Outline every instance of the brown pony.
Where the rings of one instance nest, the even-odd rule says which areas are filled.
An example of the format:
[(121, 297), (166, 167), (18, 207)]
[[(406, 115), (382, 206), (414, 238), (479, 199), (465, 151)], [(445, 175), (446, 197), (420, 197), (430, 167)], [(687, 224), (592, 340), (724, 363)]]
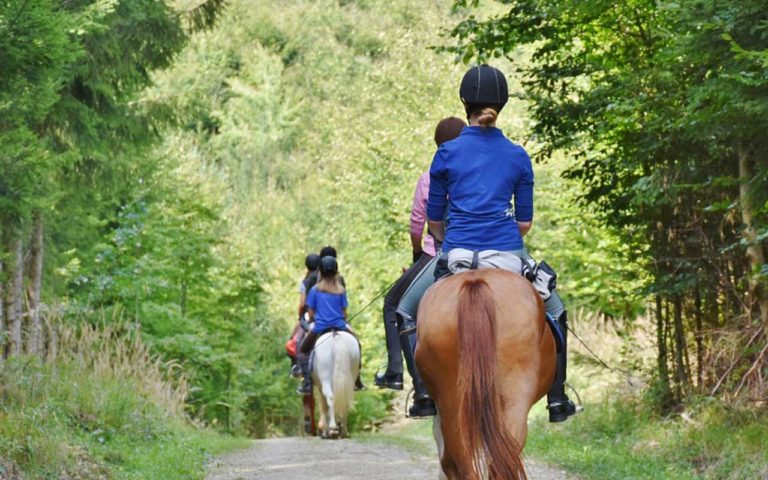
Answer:
[(531, 406), (547, 392), (555, 376), (555, 340), (546, 322), (543, 303), (529, 281), (517, 274), (501, 270), (484, 269), (465, 272), (439, 281), (428, 290), (420, 303), (418, 315), (418, 341), (415, 354), (417, 365), (438, 408), (434, 429), (444, 478), (451, 480), (502, 480), (527, 479), (522, 454), (527, 434), (527, 417)]
[(316, 404), (314, 396), (314, 392), (303, 396), (304, 427), (305, 434), (312, 436), (317, 436), (317, 429), (315, 413), (315, 406)]

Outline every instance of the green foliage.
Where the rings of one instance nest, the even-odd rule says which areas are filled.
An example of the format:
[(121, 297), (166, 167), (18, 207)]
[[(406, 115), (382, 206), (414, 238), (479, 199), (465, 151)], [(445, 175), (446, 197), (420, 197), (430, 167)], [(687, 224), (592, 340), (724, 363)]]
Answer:
[(547, 424), (543, 417), (532, 425), (526, 448), (529, 453), (539, 458), (557, 463), (570, 472), (594, 479), (653, 478), (676, 479), (691, 479), (695, 478), (722, 479), (762, 478), (768, 473), (765, 438), (768, 431), (768, 421), (763, 413), (726, 406), (710, 400), (692, 400), (682, 414), (659, 418), (640, 398), (587, 404), (585, 414), (575, 417), (565, 428)]
[(190, 427), (183, 418), (171, 414), (166, 406), (143, 393), (154, 387), (141, 376), (114, 375), (109, 365), (99, 364), (84, 365), (77, 357), (68, 356), (43, 365), (35, 358), (12, 358), (0, 368), (3, 401), (0, 410), (0, 453), (5, 471), (21, 473), (24, 478), (105, 478), (172, 478), (201, 479), (205, 455), (241, 446), (243, 442), (225, 438)]
[[(440, 41), (432, 27), (451, 22), (448, 4), (433, 5), (415, 12), (408, 2), (327, 3), (283, 2), (279, 8), (253, 8), (252, 2), (232, 2), (214, 30), (196, 35), (171, 70), (157, 75), (157, 85), (145, 93), (148, 102), (164, 101), (176, 111), (177, 124), (162, 131), (165, 141), (161, 151), (169, 166), (159, 177), (175, 179), (160, 196), (170, 196), (188, 181), (195, 201), (215, 205), (216, 244), (210, 250), (214, 260), (201, 275), (209, 289), (183, 321), (167, 315), (179, 308), (170, 296), (155, 295), (158, 311), (141, 313), (157, 346), (171, 358), (180, 358), (190, 366), (197, 391), (193, 396), (194, 411), (210, 421), (258, 434), (293, 431), (301, 408), (286, 374), (288, 363), (281, 349), (295, 322), (296, 286), (303, 272), (303, 255), (330, 243), (338, 247), (342, 272), (348, 281), (352, 315), (358, 312), (396, 278), (410, 257), (407, 224), (414, 185), (434, 154), (433, 127), (444, 116), (463, 116), (454, 85), (463, 71), (448, 59), (430, 52), (429, 47)], [(571, 255), (570, 238), (577, 238), (586, 252), (594, 240), (620, 251), (616, 237), (591, 222), (589, 230), (576, 219), (555, 213), (558, 209), (575, 208), (562, 192), (573, 188), (573, 183), (557, 179), (560, 163), (540, 167), (541, 227), (534, 229), (535, 252), (561, 270), (565, 293), (579, 302), (617, 316), (636, 313), (639, 304), (629, 294), (639, 280), (630, 266), (616, 274), (611, 265), (626, 265), (620, 253)], [(361, 334), (364, 359), (363, 378), (369, 378), (385, 357), (379, 300), (353, 320), (354, 328)], [(388, 394), (372, 391), (358, 394), (352, 421), (356, 429), (368, 429), (387, 415)], [(184, 233), (164, 230), (167, 218), (149, 230), (157, 230), (158, 241), (144, 240), (141, 248), (155, 251), (144, 263), (164, 266), (170, 250), (164, 243), (177, 235), (194, 244), (194, 229), (184, 227)], [(251, 300), (239, 299), (232, 310), (243, 313), (257, 301), (264, 305), (238, 317), (222, 308), (227, 289), (235, 287), (249, 277), (263, 291)], [(517, 101), (501, 123), (514, 140), (522, 134), (526, 121), (522, 102)], [(174, 267), (163, 271), (157, 278), (175, 278)], [(153, 325), (163, 324), (168, 329), (160, 334)], [(119, 299), (132, 305), (131, 294)]]
[[(444, 49), (470, 60), (504, 56), (525, 48), (532, 50), (531, 63), (516, 62), (534, 118), (530, 129), (542, 146), (535, 155), (542, 158), (561, 150), (574, 159), (564, 174), (582, 183), (581, 202), (585, 208), (598, 212), (600, 220), (621, 234), (621, 243), (605, 249), (631, 256), (651, 275), (647, 291), (659, 297), (659, 378), (666, 384), (666, 364), (674, 374), (678, 398), (691, 391), (694, 377), (690, 345), (696, 344), (697, 389), (711, 388), (723, 366), (718, 364), (716, 329), (726, 323), (735, 332), (751, 325), (752, 319), (768, 307), (764, 279), (758, 275), (768, 244), (755, 233), (766, 227), (768, 218), (760, 208), (768, 193), (768, 164), (764, 161), (765, 137), (759, 126), (768, 121), (768, 82), (763, 64), (768, 46), (764, 2), (685, 1), (662, 4), (637, 0), (623, 3), (525, 0), (504, 0), (505, 13), (481, 20), (472, 14), (450, 31), (458, 45)], [(755, 299), (755, 305), (735, 307), (745, 295)], [(758, 393), (765, 385), (756, 376), (754, 380)], [(459, 8), (479, 2), (458, 1)], [(705, 369), (713, 379), (705, 380)]]

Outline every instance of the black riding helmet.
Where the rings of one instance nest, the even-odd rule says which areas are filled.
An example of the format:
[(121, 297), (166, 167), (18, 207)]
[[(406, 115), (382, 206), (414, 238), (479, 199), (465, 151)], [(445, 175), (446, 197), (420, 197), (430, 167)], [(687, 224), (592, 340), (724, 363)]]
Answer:
[(323, 247), (320, 251), (320, 257), (330, 256), (335, 258), (337, 257), (337, 253), (336, 249), (332, 246), (331, 245)]
[(305, 261), (305, 265), (308, 271), (315, 271), (319, 267), (321, 258), (320, 255), (313, 253), (306, 255)]
[(507, 102), (509, 96), (507, 82), (503, 73), (499, 70), (486, 64), (471, 67), (465, 74), (462, 80), (459, 93), (467, 111), (487, 107), (492, 107), (499, 113)]
[(335, 275), (338, 271), (338, 266), (337, 262), (335, 258), (331, 256), (325, 256), (320, 259), (320, 264), (319, 268), (322, 275)]

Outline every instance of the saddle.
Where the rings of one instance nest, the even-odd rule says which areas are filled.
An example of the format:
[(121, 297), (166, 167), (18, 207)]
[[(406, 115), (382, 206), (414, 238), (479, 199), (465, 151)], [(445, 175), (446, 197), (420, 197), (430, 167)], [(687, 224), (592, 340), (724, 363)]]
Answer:
[[(434, 274), (436, 279), (470, 270), (485, 268), (493, 268), (507, 270), (520, 274), (530, 281), (544, 301), (548, 300), (556, 287), (557, 273), (544, 261), (536, 263), (531, 259), (525, 259), (511, 253), (493, 250), (475, 251), (460, 248), (451, 250), (447, 256), (440, 256), (437, 261)], [(555, 319), (547, 313), (546, 320), (552, 331), (555, 340), (557, 352), (562, 352), (565, 341), (565, 332), (563, 332)]]

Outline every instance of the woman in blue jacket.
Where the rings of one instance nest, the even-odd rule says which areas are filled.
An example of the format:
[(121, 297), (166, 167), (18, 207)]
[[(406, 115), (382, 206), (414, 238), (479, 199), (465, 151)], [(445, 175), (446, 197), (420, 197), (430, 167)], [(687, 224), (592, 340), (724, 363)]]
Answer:
[[(495, 126), (497, 117), (508, 100), (507, 82), (502, 72), (488, 65), (479, 65), (468, 70), (461, 81), (460, 95), (469, 123), (458, 138), (442, 144), (434, 156), (430, 171), (430, 187), (427, 211), (429, 229), (437, 241), (443, 243), (434, 266), (435, 278), (448, 273), (447, 260), (452, 251), (459, 249), (473, 253), (475, 265), (478, 255), (488, 252), (504, 261), (530, 258), (524, 247), (523, 238), (532, 226), (534, 177), (529, 155), (522, 147), (513, 143)], [(558, 322), (562, 335), (562, 347), (558, 353), (556, 378), (548, 394), (548, 409), (551, 422), (564, 421), (577, 410), (565, 393), (566, 355), (565, 335), (567, 328), (567, 315), (562, 303), (554, 288), (555, 275), (541, 270), (541, 278), (548, 277), (552, 284), (542, 290), (548, 314)], [(403, 333), (415, 327), (414, 297), (419, 298), (431, 281), (422, 278), (422, 287), (410, 294), (406, 293), (398, 311), (406, 317), (410, 316), (414, 321), (405, 327)], [(405, 312), (404, 304), (410, 304), (409, 312)]]

